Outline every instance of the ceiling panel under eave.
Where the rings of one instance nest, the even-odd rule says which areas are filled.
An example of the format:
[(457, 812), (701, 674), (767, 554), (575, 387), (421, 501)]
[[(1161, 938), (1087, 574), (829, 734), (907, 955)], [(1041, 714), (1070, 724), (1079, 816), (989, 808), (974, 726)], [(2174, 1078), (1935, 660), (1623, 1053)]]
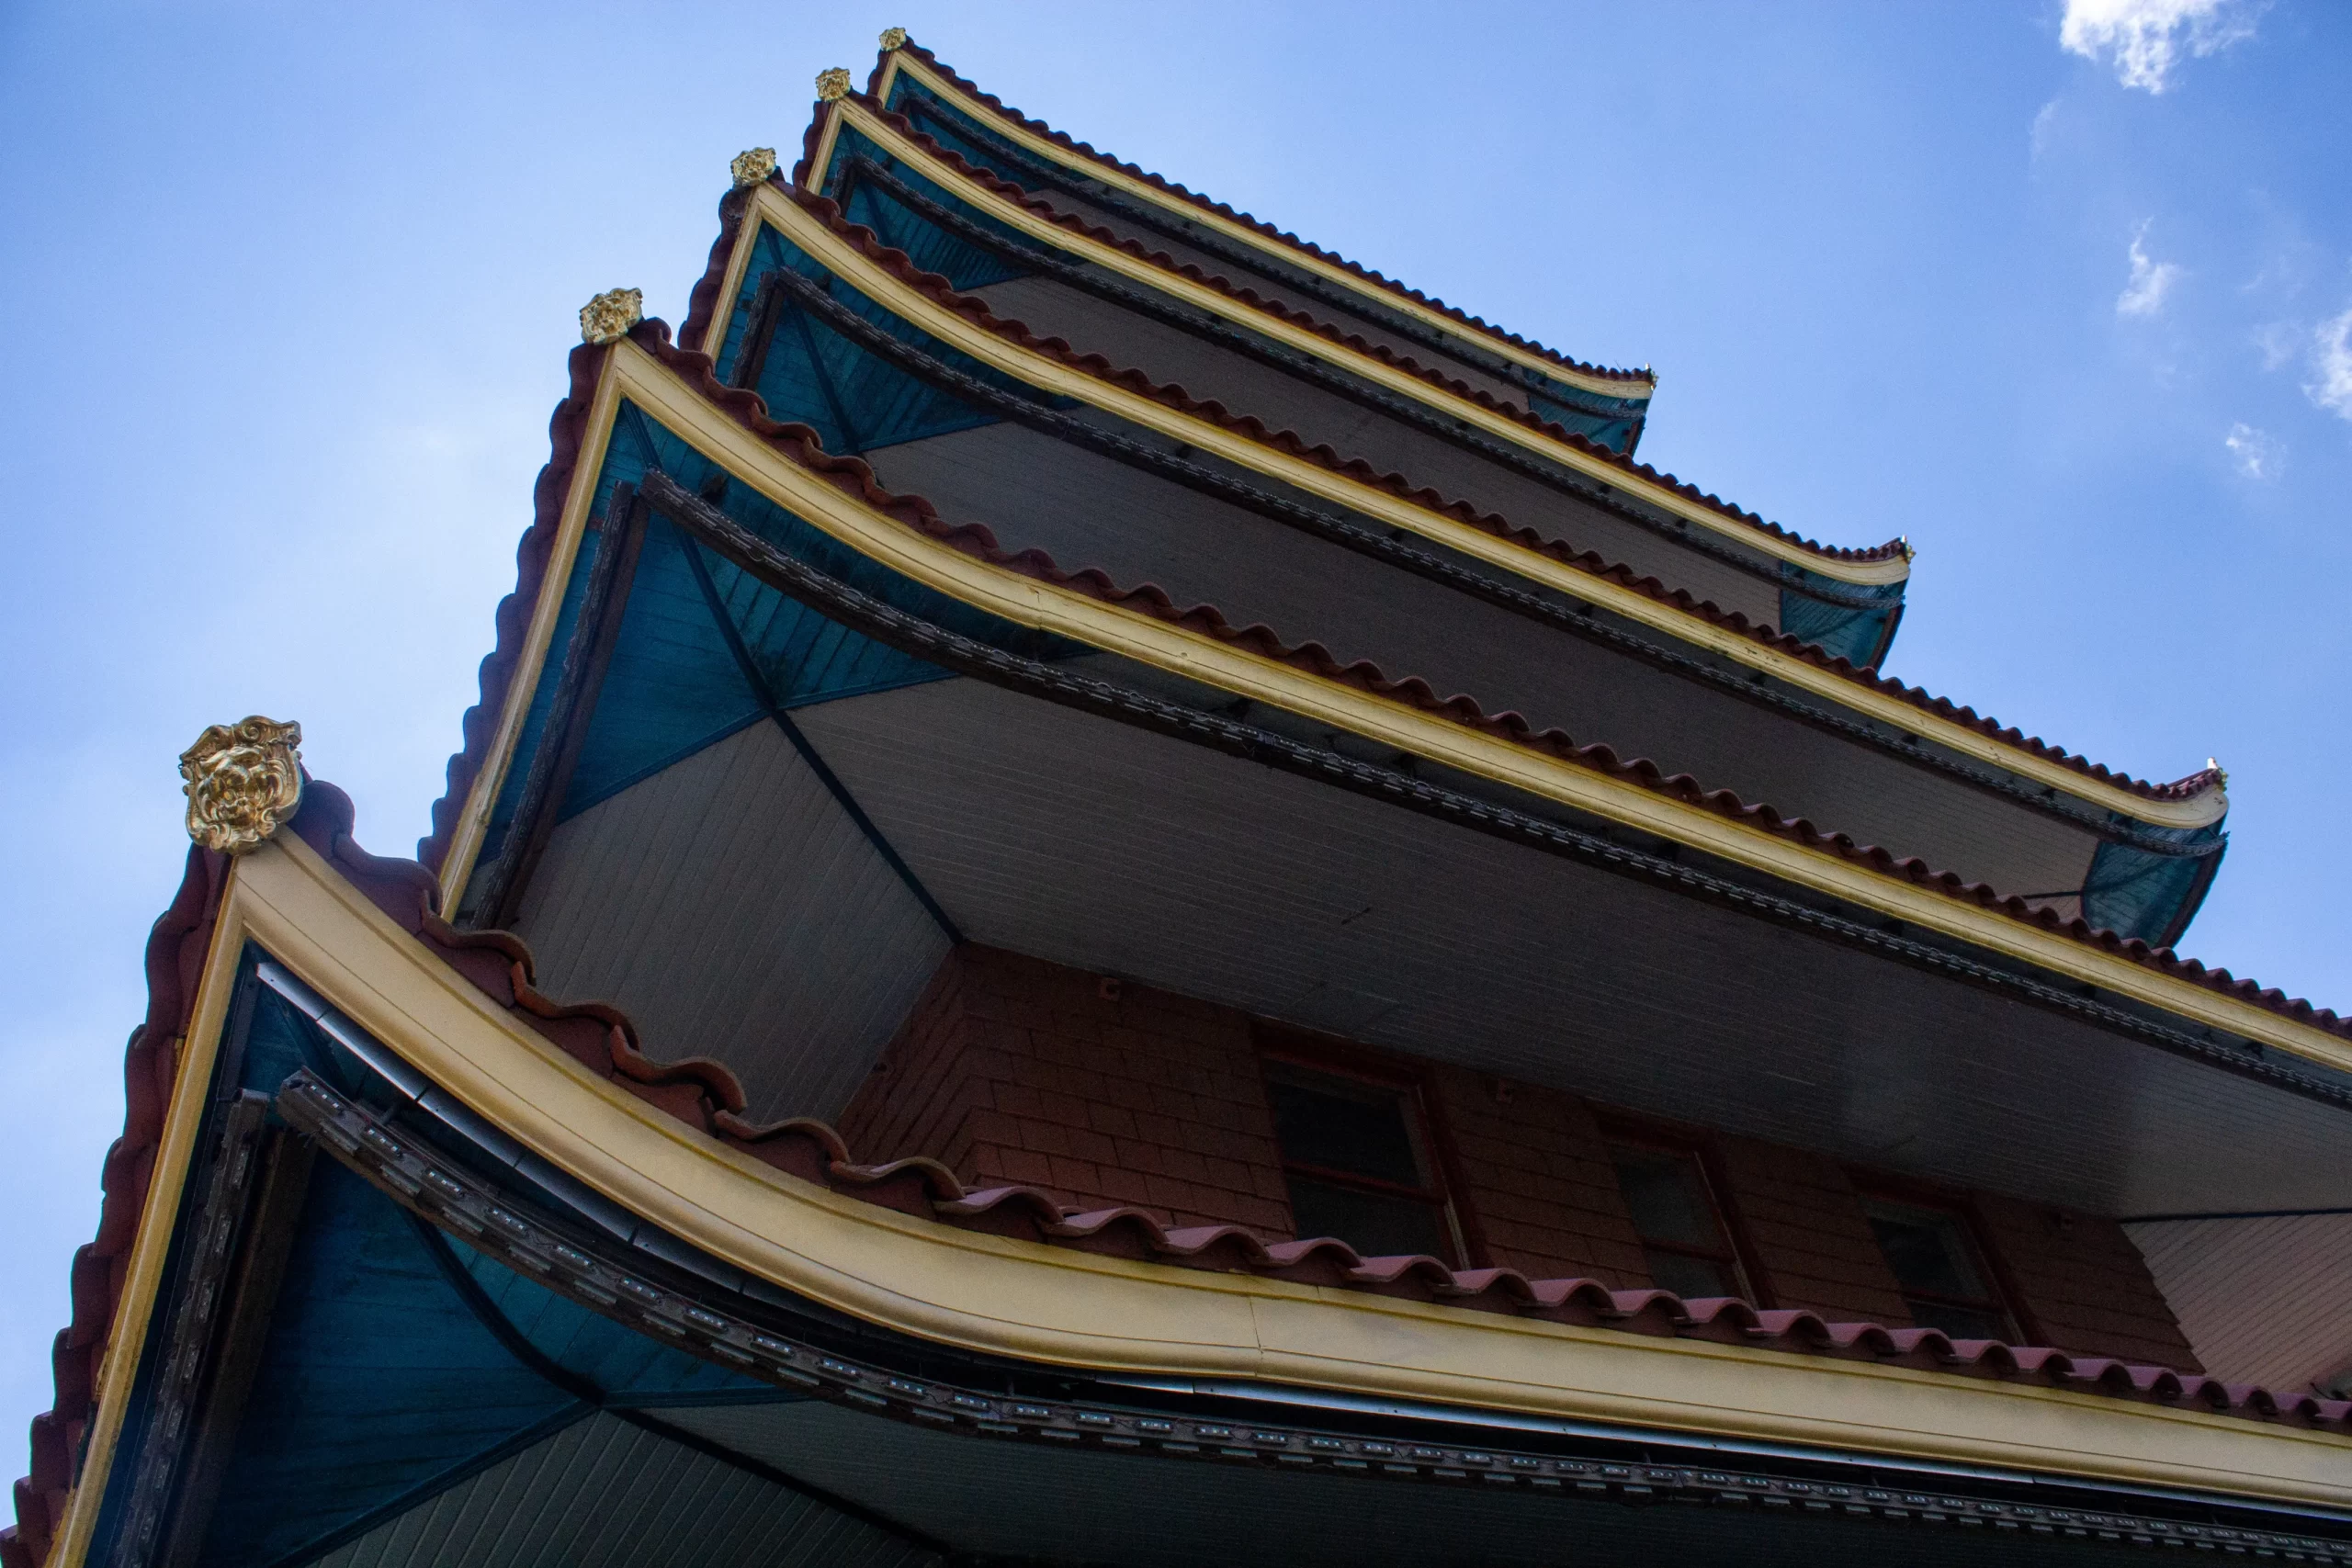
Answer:
[(2113, 1213), (2352, 1203), (2352, 1176), (2336, 1158), (2352, 1114), (2035, 1004), (1544, 852), (1184, 742), (964, 679), (823, 704), (797, 715), (812, 742), (939, 904), (970, 938), (1389, 1046), (1966, 1185)]

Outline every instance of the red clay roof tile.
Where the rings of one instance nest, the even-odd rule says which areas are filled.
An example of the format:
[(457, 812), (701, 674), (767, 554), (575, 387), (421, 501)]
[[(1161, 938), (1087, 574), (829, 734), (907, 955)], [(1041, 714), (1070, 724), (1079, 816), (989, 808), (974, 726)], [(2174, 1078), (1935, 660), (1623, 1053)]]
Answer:
[[(1017, 111), (945, 65), (926, 48), (909, 40), (900, 47), (996, 116), (1049, 140), (1072, 153), (1145, 182), (1183, 202), (1246, 226), (1265, 238), (1346, 271), (1374, 287), (1442, 313), (1472, 331), (1542, 356), (1578, 373), (1624, 380), (1645, 389), (1656, 385), (1650, 371), (1611, 368), (1578, 360), (1491, 323), (1272, 225), (1133, 164), (1114, 158)], [(884, 50), (869, 75), (867, 96), (878, 88), (890, 51)]]
[[(762, 1126), (742, 1118), (748, 1099), (729, 1069), (707, 1057), (662, 1062), (647, 1055), (628, 1016), (605, 1003), (560, 1003), (537, 990), (529, 949), (512, 933), (457, 931), (438, 916), (435, 876), (421, 863), (371, 856), (352, 840), (352, 803), (334, 785), (311, 781), (289, 829), (472, 984), (568, 1054), (667, 1113), (776, 1168), (828, 1188), (950, 1225), (1186, 1267), (1236, 1269), (1479, 1310), (1514, 1313), (1640, 1333), (1713, 1338), (1780, 1350), (1886, 1361), (1978, 1376), (2071, 1386), (2121, 1398), (2196, 1405), (2228, 1414), (2352, 1432), (2352, 1404), (2050, 1348), (1950, 1338), (1936, 1330), (1830, 1322), (1804, 1311), (1762, 1311), (1737, 1298), (1683, 1299), (1663, 1291), (1613, 1292), (1590, 1280), (1533, 1280), (1510, 1269), (1456, 1270), (1431, 1258), (1364, 1258), (1333, 1238), (1271, 1242), (1238, 1225), (1170, 1228), (1134, 1207), (1071, 1213), (1035, 1187), (967, 1190), (948, 1168), (924, 1157), (857, 1165), (831, 1127), (804, 1118)], [(151, 932), (146, 955), (150, 1010), (126, 1049), (126, 1126), (104, 1165), (105, 1203), (96, 1238), (74, 1259), (72, 1322), (55, 1341), (52, 1408), (31, 1423), (32, 1471), (14, 1486), (17, 1525), (0, 1532), (0, 1568), (40, 1568), (62, 1515), (128, 1256), (174, 1086), (174, 1071), (226, 879), (227, 857), (192, 846), (180, 890)], [(575, 392), (592, 391), (605, 349), (583, 347), (573, 355)], [(870, 484), (854, 459), (823, 458), (824, 468), (843, 484)], [(2274, 990), (2256, 998), (2282, 1011), (2309, 1005), (2280, 1001)], [(665, 335), (654, 322), (639, 340)]]
[(1961, 877), (1782, 813), (1766, 803), (1749, 804), (1729, 789), (1708, 790), (1689, 774), (1668, 775), (1648, 759), (1623, 760), (1606, 743), (1579, 744), (1556, 728), (1538, 731), (1515, 711), (1489, 714), (1469, 694), (1442, 695), (1417, 676), (1393, 680), (1366, 660), (1342, 665), (1320, 643), (1287, 644), (1262, 623), (1236, 628), (1214, 605), (1179, 606), (1155, 584), (1124, 589), (1098, 568), (1065, 570), (1042, 550), (1005, 551), (984, 525), (949, 523), (925, 498), (884, 490), (864, 460), (826, 453), (813, 427), (771, 420), (757, 394), (718, 382), (709, 357), (672, 344), (666, 325), (656, 318), (633, 328), (631, 338), (781, 454), (914, 530), (1004, 569), (1064, 586), (1317, 674), (1442, 716), (1520, 745), (1692, 804), (1914, 885), (1921, 886), (2242, 998), (2264, 998), (2263, 1006), (2352, 1039), (2352, 1019), (2258, 988), (2160, 949)]
[[(1288, 302), (1261, 294), (1254, 288), (1091, 223), (968, 161), (899, 116), (861, 95), (859, 102), (964, 178), (1037, 213), (1050, 222), (1214, 290), (1250, 308), (1389, 365), (1454, 396), (1464, 399), (1594, 456), (1618, 463), (1623, 455), (1516, 404), (1469, 384), (1385, 344), (1374, 343)], [(1892, 558), (1904, 551), (1900, 539), (1860, 550), (1823, 546), (1749, 513), (1744, 519), (1806, 549), (1839, 558), (1868, 560)], [(820, 101), (806, 141), (812, 148), (826, 118), (836, 111), (832, 103)], [(808, 184), (810, 152), (806, 152), (791, 176), (794, 186), (815, 193)], [(692, 332), (684, 332), (684, 341), (694, 342)]]
[[(2221, 770), (2209, 767), (2170, 783), (2152, 783), (2123, 773), (1923, 690), (1864, 668), (1735, 611), (1729, 611), (1614, 562), (1420, 486), (1396, 473), (1382, 474), (1362, 459), (1343, 457), (1328, 446), (1311, 446), (1291, 430), (1272, 431), (1253, 415), (1235, 415), (1218, 402), (1195, 400), (1181, 388), (1153, 383), (1136, 370), (1117, 367), (1099, 355), (1080, 355), (1060, 339), (1040, 339), (1017, 321), (996, 317), (982, 300), (956, 291), (946, 278), (920, 270), (904, 253), (885, 245), (868, 230), (842, 220), (836, 203), (786, 186), (788, 195), (866, 255), (910, 285), (975, 323), (1015, 344), (1297, 458), (1306, 459), (1459, 522), (1630, 589), (1832, 673), (2083, 775), (2152, 800), (2190, 799), (2222, 784)], [(713, 318), (741, 205), (741, 192), (731, 192), (721, 203), (721, 232), (713, 246), (705, 276), (693, 292), (684, 340), (697, 342)]]

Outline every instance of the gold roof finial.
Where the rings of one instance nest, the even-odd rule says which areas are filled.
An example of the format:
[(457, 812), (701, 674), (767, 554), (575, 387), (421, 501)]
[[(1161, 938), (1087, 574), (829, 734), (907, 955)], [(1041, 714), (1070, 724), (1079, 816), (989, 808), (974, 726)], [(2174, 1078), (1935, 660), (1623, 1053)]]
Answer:
[(598, 294), (580, 310), (580, 324), (583, 343), (601, 345), (616, 343), (642, 320), (642, 294), (638, 288), (616, 288)]
[(2215, 775), (2216, 781), (2220, 787), (2226, 792), (2228, 785), (2228, 773), (2214, 757), (2209, 756), (2206, 769)]
[(835, 101), (846, 96), (851, 90), (852, 77), (845, 68), (836, 66), (820, 73), (816, 79), (816, 90), (820, 99), (828, 102)]
[(884, 51), (897, 51), (907, 43), (909, 35), (905, 28), (892, 27), (885, 29), (879, 36), (879, 45)]
[(256, 714), (237, 724), (209, 726), (180, 757), (179, 767), (187, 801), (186, 822), (191, 839), (209, 849), (234, 855), (244, 854), (269, 838), (298, 808), (303, 789), (299, 750), (301, 734), (299, 723), (280, 723)]
[(763, 183), (775, 174), (778, 165), (777, 154), (774, 148), (757, 147), (740, 152), (729, 164), (733, 186), (741, 188)]

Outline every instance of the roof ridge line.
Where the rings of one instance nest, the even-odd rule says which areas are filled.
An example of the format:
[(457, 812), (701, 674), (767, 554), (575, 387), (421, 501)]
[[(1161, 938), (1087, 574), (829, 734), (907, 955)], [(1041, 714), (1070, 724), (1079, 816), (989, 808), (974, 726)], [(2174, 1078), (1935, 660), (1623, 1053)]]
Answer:
[(1171, 180), (1103, 152), (1013, 108), (948, 66), (927, 48), (909, 39), (895, 51), (883, 49), (868, 79), (867, 96), (877, 86), (892, 52), (907, 52), (950, 81), (958, 90), (996, 115), (1052, 141), (1080, 157), (1111, 167), (1187, 203), (1239, 224), (1262, 236), (1340, 268), (1363, 282), (1444, 315), (1461, 326), (1544, 358), (1577, 373), (1657, 387), (1655, 372), (1608, 367), (1581, 360), (1493, 323), (1293, 233)]
[(1198, 615), (1203, 631), (1226, 641), (1257, 640), (1261, 653), (1322, 677), (1374, 691), (1547, 756), (1623, 780), (1843, 860), (2224, 994), (2350, 1039), (2352, 1020), (2193, 960), (1995, 889), (1838, 832), (1825, 832), (1804, 818), (1787, 818), (1767, 804), (1749, 804), (1730, 789), (1706, 790), (1688, 774), (1668, 775), (1646, 760), (1623, 761), (1604, 742), (1580, 747), (1557, 728), (1539, 732), (1515, 711), (1489, 716), (1468, 695), (1443, 699), (1418, 677), (1392, 682), (1366, 660), (1343, 667), (1318, 643), (1288, 646), (1261, 624), (1236, 629), (1211, 605), (1182, 611), (1157, 586), (1121, 590), (1100, 568), (1067, 573), (1043, 550), (1004, 551), (986, 525), (949, 523), (925, 497), (888, 491), (863, 459), (826, 453), (813, 426), (771, 419), (759, 394), (718, 381), (710, 356), (673, 344), (666, 322), (650, 317), (630, 330), (629, 340), (774, 450), (879, 512), (978, 558), (1179, 625)]
[[(1052, 207), (1050, 201), (975, 165), (861, 94), (862, 104), (955, 165), (957, 172), (1021, 204), (1043, 209), (1053, 221), (1202, 284), (1255, 309), (1386, 363), (1576, 449), (1581, 454), (1657, 486), (1719, 516), (1824, 559), (1871, 563), (1907, 558), (1911, 553), (1905, 536), (1867, 547), (1833, 546), (1823, 543), (1525, 409), (1461, 381), (1398, 352), (1348, 334), (1307, 310), (1258, 295), (1253, 289), (1157, 252)], [(814, 139), (833, 104), (820, 101), (789, 187), (823, 200), (831, 201), (806, 186)]]
[[(2109, 767), (1876, 671), (1690, 593), (1589, 550), (1581, 550), (1425, 487), (1417, 487), (1400, 473), (1379, 474), (1362, 458), (1343, 458), (1326, 444), (1311, 446), (1295, 432), (1272, 430), (1253, 415), (1234, 415), (1219, 402), (1196, 400), (1180, 387), (1153, 382), (1137, 370), (1118, 368), (1100, 354), (1080, 355), (1060, 338), (1040, 339), (1021, 322), (994, 315), (985, 301), (956, 290), (949, 279), (921, 270), (905, 253), (885, 244), (870, 230), (843, 219), (837, 202), (786, 184), (779, 174), (768, 182), (872, 261), (939, 304), (1011, 343), (1301, 460), (1308, 461), (1437, 513), (1624, 587), (1767, 648), (2110, 787), (2158, 802), (2192, 798), (2222, 782), (2221, 769), (2209, 767), (2169, 784), (2154, 784)], [(744, 196), (738, 189), (721, 201), (721, 233), (713, 246), (705, 276), (693, 291), (684, 335), (691, 340), (707, 332), (735, 238)]]
[[(1197, 262), (1180, 262), (1165, 250), (1149, 250), (1141, 243), (1055, 207), (1050, 198), (973, 164), (908, 120), (863, 94), (852, 96), (865, 108), (965, 177), (1004, 198), (1040, 211), (1050, 222), (1193, 281), (1278, 320), (1310, 330), (1346, 347), (1405, 371), (1490, 411), (1503, 413), (1554, 438), (1575, 442), (1599, 454), (1616, 455), (1615, 450), (1417, 359), (1408, 353), (1353, 334), (1302, 308), (1261, 294), (1223, 274), (1204, 271)], [(805, 183), (810, 172), (806, 159), (793, 170), (792, 183), (812, 194), (821, 194)], [(1839, 547), (1824, 546), (1783, 530), (1789, 539), (1826, 552)], [(819, 117), (835, 112), (831, 101), (820, 101)], [(1865, 548), (1893, 553), (1902, 541)], [(1781, 525), (1765, 522), (1764, 526), (1782, 530)]]

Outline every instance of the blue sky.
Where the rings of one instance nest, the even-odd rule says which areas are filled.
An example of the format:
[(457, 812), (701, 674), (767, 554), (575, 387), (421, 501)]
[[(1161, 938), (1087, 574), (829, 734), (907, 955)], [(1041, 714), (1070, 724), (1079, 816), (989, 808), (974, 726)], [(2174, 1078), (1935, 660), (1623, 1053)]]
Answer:
[(185, 845), (174, 759), (205, 725), (257, 711), (302, 722), (310, 767), (356, 796), (364, 844), (407, 853), (426, 823), (512, 565), (582, 300), (622, 284), (674, 323), (701, 269), (730, 155), (753, 144), (797, 150), (818, 69), (870, 63), (875, 32), (893, 22), (1023, 110), (1580, 357), (1660, 370), (1645, 459), (1818, 538), (1858, 545), (1906, 534), (1920, 553), (1893, 672), (2133, 773), (2168, 780), (2218, 756), (2232, 772), (2233, 849), (2186, 950), (2325, 1004), (2352, 1009), (2342, 888), (2352, 872), (2344, 790), (2352, 624), (2340, 604), (2352, 536), (2352, 9), (2333, 0), (1978, 0), (1951, 5), (1035, 4), (267, 6), (15, 4), (0, 7), (0, 294), (17, 312), (0, 387), (0, 529), (6, 530), (0, 807), (17, 850), (0, 1038), (0, 1472), (23, 1473), (22, 1423), (49, 1402), (48, 1341), (66, 1319), (69, 1257), (94, 1231), (101, 1156), (121, 1122), (120, 1044), (143, 1009), (142, 933), (175, 886)]

